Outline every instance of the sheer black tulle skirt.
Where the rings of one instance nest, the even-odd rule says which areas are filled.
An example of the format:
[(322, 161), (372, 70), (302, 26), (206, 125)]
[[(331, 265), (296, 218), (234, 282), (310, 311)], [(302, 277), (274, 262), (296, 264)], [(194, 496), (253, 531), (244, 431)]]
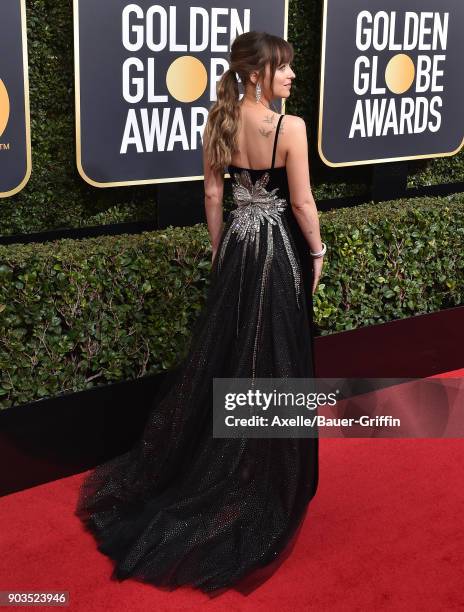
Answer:
[(285, 218), (275, 224), (264, 223), (259, 231), (259, 242), (243, 239), (228, 230), (233, 219), (231, 214), (226, 224), (212, 269), (206, 305), (194, 326), (187, 355), (180, 365), (174, 383), (155, 399), (141, 439), (130, 451), (97, 467), (83, 480), (75, 513), (98, 541), (98, 550), (114, 560), (113, 579), (122, 580), (130, 577), (162, 587), (192, 586), (208, 592), (234, 585), (253, 570), (266, 565), (283, 551), (301, 523), (309, 502), (316, 492), (318, 477), (318, 439), (221, 439), (212, 437), (212, 389), (213, 377), (283, 377), (308, 377), (313, 375), (310, 328), (302, 283), (298, 285), (295, 275), (301, 268)]

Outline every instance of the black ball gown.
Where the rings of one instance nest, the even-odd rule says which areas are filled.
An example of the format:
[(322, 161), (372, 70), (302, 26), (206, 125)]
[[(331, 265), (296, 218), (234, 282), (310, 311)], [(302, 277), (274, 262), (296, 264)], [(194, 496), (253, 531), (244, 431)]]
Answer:
[(212, 377), (314, 377), (311, 307), (311, 269), (308, 249), (290, 208), (286, 167), (273, 167), (281, 117), (276, 130), (271, 169), (254, 170), (230, 166), (235, 206), (225, 224), (212, 269), (206, 304), (194, 325), (187, 353), (169, 389), (155, 399), (141, 439), (130, 451), (96, 467), (82, 482), (75, 513), (97, 540), (98, 550), (115, 561), (111, 579), (122, 580), (131, 577), (169, 590), (185, 584), (209, 593), (235, 585), (243, 578), (277, 560), (296, 537), (311, 498), (315, 495), (318, 479), (318, 438), (213, 438), (212, 433)]

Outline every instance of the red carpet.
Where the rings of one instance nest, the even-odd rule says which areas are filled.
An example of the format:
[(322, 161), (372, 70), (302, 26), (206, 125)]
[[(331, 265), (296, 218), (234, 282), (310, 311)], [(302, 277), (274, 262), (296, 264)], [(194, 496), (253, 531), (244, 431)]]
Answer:
[[(70, 594), (70, 609), (88, 612), (121, 611), (124, 607), (132, 611), (257, 610), (263, 611), (336, 610), (350, 611), (379, 610), (464, 610), (463, 570), (464, 566), (464, 543), (463, 526), (464, 490), (462, 483), (464, 460), (464, 439), (347, 439), (329, 438), (320, 441), (320, 485), (292, 553), (271, 578), (248, 596), (232, 590), (212, 599), (187, 587), (168, 593), (136, 581), (115, 582), (109, 580), (111, 561), (97, 551), (92, 537), (83, 530), (73, 511), (82, 474), (0, 498), (1, 539), (0, 572), (0, 590), (67, 590)], [(464, 375), (464, 370), (449, 375)]]

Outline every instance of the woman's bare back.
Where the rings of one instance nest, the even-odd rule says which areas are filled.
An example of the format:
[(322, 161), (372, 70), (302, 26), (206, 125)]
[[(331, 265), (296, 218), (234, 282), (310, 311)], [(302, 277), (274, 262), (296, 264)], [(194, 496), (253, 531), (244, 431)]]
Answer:
[[(277, 126), (280, 115), (257, 102), (255, 110), (252, 103), (240, 104), (240, 118), (238, 130), (238, 152), (232, 153), (231, 166), (256, 170), (269, 170), (272, 164), (273, 145)], [(285, 114), (280, 123), (279, 134), (274, 164), (275, 168), (285, 167), (287, 171), (291, 205), (306, 206), (312, 199), (309, 171), (308, 156), (308, 148), (305, 122), (301, 117)]]
[[(272, 110), (268, 110), (262, 104), (256, 103), (258, 108), (254, 109), (248, 105), (240, 105), (240, 119), (238, 131), (238, 143), (239, 151), (232, 155), (231, 165), (256, 170), (267, 169), (271, 167), (273, 145), (276, 129), (280, 115)], [(280, 123), (278, 145), (276, 150), (275, 167), (285, 166), (288, 151), (285, 137), (287, 124), (294, 118), (290, 115), (285, 115)]]

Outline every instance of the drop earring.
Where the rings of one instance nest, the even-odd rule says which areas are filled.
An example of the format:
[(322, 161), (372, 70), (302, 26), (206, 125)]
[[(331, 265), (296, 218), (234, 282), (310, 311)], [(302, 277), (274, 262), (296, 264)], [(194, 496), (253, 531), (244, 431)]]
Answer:
[(262, 91), (261, 90), (261, 86), (259, 82), (257, 82), (255, 96), (256, 94), (256, 102), (258, 103), (260, 100)]

